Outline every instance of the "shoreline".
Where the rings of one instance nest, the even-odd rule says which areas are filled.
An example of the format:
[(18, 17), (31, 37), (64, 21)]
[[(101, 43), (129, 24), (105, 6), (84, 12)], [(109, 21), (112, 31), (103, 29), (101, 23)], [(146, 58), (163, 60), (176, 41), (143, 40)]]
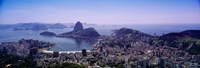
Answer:
[[(56, 51), (50, 50), (52, 48), (57, 45), (53, 45), (55, 46), (51, 46), (44, 48), (39, 48), (38, 51), (40, 53), (53, 54), (55, 52), (59, 52), (59, 54), (67, 54), (74, 53), (72, 54), (77, 53), (81, 53), (83, 51), (81, 50), (75, 50), (63, 51), (64, 50), (60, 51)], [(92, 52), (93, 49), (94, 51), (96, 44), (99, 42), (97, 41), (95, 44), (91, 45), (92, 49), (86, 49), (86, 52)], [(98, 40), (100, 39), (96, 39)]]
[[(52, 54), (55, 52), (58, 52), (60, 54), (64, 54), (77, 53), (81, 53), (82, 51), (81, 50), (73, 51), (53, 51), (49, 50), (46, 48), (41, 48), (43, 49), (38, 49), (39, 53), (43, 53)], [(86, 52), (93, 52), (90, 50), (86, 50)]]

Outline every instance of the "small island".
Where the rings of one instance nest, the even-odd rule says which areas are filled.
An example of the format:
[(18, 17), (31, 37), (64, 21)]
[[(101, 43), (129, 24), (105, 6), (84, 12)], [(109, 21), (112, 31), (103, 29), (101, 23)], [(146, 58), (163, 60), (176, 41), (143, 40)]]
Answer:
[(56, 34), (52, 32), (46, 31), (42, 32), (41, 31), (40, 35), (45, 36), (56, 36)]

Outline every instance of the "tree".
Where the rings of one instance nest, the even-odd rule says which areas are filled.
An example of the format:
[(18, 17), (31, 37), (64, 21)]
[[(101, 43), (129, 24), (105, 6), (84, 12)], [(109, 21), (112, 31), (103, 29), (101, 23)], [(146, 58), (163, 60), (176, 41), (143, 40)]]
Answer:
[(48, 68), (86, 68), (86, 66), (73, 63), (63, 63), (61, 64), (56, 64), (48, 66)]

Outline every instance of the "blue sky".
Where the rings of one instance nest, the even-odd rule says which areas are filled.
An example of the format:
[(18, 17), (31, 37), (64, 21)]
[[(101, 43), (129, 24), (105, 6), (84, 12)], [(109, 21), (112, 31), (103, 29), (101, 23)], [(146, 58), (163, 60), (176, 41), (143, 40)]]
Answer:
[(10, 24), (22, 22), (38, 22), (55, 23), (59, 22), (64, 23), (74, 23), (78, 21), (80, 21), (93, 24), (181, 24), (179, 23), (193, 24), (200, 23), (200, 0), (0, 0), (0, 23), (10, 23)]

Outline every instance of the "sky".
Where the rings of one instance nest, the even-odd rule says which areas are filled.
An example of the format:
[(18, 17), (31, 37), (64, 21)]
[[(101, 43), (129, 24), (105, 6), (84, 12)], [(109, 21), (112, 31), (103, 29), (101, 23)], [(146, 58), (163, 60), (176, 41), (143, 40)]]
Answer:
[(0, 0), (0, 23), (8, 24), (32, 22), (56, 23), (74, 23), (78, 21), (84, 22), (92, 24), (196, 24), (200, 23), (200, 0)]

